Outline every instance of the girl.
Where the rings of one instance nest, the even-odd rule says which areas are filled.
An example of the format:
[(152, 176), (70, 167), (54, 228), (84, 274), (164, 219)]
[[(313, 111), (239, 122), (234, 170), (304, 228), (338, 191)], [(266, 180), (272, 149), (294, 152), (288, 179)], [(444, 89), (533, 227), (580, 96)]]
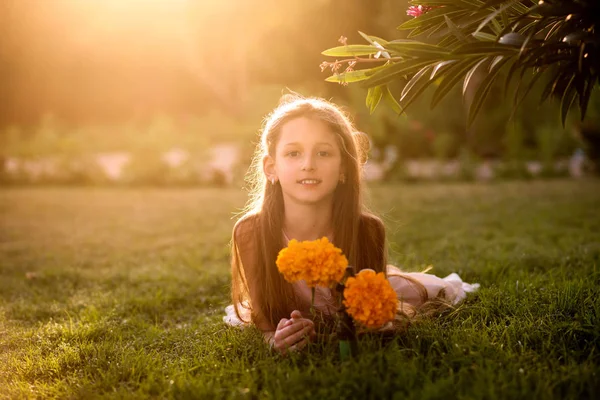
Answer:
[[(266, 120), (259, 145), (250, 169), (250, 180), (253, 184), (251, 198), (245, 214), (236, 222), (232, 237), (232, 305), (227, 308), (226, 322), (232, 325), (254, 324), (263, 332), (265, 340), (275, 349), (282, 352), (302, 349), (315, 335), (315, 322), (310, 317), (311, 291), (304, 282), (291, 284), (285, 281), (275, 265), (278, 253), (291, 239), (314, 240), (325, 236), (341, 249), (357, 272), (367, 268), (386, 273), (401, 300), (399, 314), (411, 318), (432, 299), (442, 298), (449, 302), (458, 302), (465, 296), (461, 281), (456, 274), (444, 280), (428, 274), (404, 273), (386, 263), (385, 232), (382, 221), (367, 210), (362, 202), (361, 168), (366, 159), (369, 141), (364, 134), (355, 130), (348, 118), (338, 107), (322, 99), (304, 98), (288, 95)], [(332, 320), (336, 310), (335, 300), (330, 288), (316, 288), (315, 306), (324, 321)]]

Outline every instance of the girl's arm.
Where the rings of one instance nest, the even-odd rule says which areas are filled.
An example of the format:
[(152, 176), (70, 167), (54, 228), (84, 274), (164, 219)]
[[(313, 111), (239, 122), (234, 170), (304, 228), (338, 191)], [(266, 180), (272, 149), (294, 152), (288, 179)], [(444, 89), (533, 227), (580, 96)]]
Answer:
[(251, 216), (250, 218), (238, 221), (234, 229), (234, 244), (232, 250), (234, 253), (234, 267), (238, 270), (235, 272), (241, 279), (240, 285), (245, 287), (243, 291), (247, 290), (247, 294), (251, 309), (251, 320), (262, 332), (274, 332), (275, 329), (263, 315), (255, 300), (258, 298), (259, 292), (257, 272), (256, 264), (256, 246), (253, 227), (254, 221)]
[(277, 327), (273, 327), (257, 306), (252, 300), (258, 297), (260, 289), (257, 284), (256, 269), (254, 264), (256, 259), (256, 246), (253, 239), (253, 234), (250, 221), (247, 220), (239, 222), (234, 229), (234, 242), (233, 251), (236, 251), (239, 265), (237, 267), (243, 275), (248, 288), (248, 292), (250, 303), (252, 308), (252, 321), (263, 333), (264, 340), (271, 347), (280, 352), (284, 353), (287, 351), (299, 350), (307, 344), (309, 338), (315, 336), (314, 323), (308, 319), (302, 318), (300, 312), (296, 310), (291, 313), (290, 319), (284, 318), (279, 321)]
[(359, 270), (366, 268), (370, 268), (378, 272), (386, 272), (387, 256), (385, 228), (383, 222), (377, 217), (371, 214), (364, 214), (361, 218), (360, 224), (357, 260), (357, 266)]

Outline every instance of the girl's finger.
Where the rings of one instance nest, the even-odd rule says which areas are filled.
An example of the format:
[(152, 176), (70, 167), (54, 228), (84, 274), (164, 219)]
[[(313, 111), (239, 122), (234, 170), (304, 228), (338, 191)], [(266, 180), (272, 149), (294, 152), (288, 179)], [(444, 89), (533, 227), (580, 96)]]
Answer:
[(293, 310), (295, 311), (292, 311), (290, 316), (291, 316), (292, 319), (298, 319), (302, 318), (302, 314), (297, 310)]
[(290, 321), (286, 318), (282, 318), (279, 322), (276, 329), (277, 330), (283, 329), (286, 325), (286, 323)]
[(309, 326), (314, 328), (314, 322), (308, 319), (300, 318), (302, 319), (291, 319), (290, 321), (294, 322), (293, 323), (293, 324), (302, 326), (303, 328)]
[(274, 348), (281, 353), (284, 354), (288, 351), (296, 351), (304, 347), (306, 345), (300, 342), (305, 341), (306, 341), (306, 339), (302, 339), (302, 340), (295, 343), (291, 345), (286, 344), (288, 343), (283, 342), (278, 345), (275, 345)]
[(311, 326), (307, 326), (301, 330), (294, 333), (288, 336), (283, 338), (283, 340), (284, 344), (288, 346), (288, 347), (293, 345), (300, 341), (301, 340), (309, 336), (313, 329)]
[(276, 336), (278, 333), (280, 337), (287, 337), (291, 335), (308, 327), (309, 327), (314, 330), (314, 326), (311, 322), (303, 321), (293, 322), (291, 319), (290, 321), (292, 321), (290, 325), (285, 326), (280, 330), (276, 332)]
[(308, 343), (308, 339), (302, 339), (302, 340), (291, 346), (286, 350), (290, 351), (299, 351), (303, 349)]
[(273, 346), (278, 347), (286, 347), (295, 343), (292, 341), (284, 342), (285, 339), (299, 331), (310, 325), (306, 325), (302, 323), (298, 323), (287, 326), (284, 326), (291, 321), (286, 322), (280, 322), (279, 325), (283, 325), (283, 327), (279, 327), (275, 332), (273, 336)]
[(292, 318), (287, 321), (289, 321), (294, 324), (296, 324), (300, 323), (305, 325), (307, 324), (314, 325), (314, 322), (311, 320), (306, 318), (300, 317), (298, 317), (292, 314)]

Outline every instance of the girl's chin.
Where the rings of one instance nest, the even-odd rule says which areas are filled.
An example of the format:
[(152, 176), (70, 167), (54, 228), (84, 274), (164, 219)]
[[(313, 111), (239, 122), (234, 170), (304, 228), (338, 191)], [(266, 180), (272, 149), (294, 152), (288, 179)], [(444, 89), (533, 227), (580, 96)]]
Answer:
[(322, 204), (326, 202), (332, 201), (333, 197), (333, 194), (326, 194), (314, 192), (312, 193), (309, 191), (305, 191), (302, 193), (297, 193), (289, 194), (285, 197), (299, 204), (309, 205), (310, 204), (315, 205)]
[(298, 183), (297, 185), (302, 188), (311, 190), (312, 189), (316, 189), (320, 187), (321, 187), (322, 183), (307, 184), (305, 183)]

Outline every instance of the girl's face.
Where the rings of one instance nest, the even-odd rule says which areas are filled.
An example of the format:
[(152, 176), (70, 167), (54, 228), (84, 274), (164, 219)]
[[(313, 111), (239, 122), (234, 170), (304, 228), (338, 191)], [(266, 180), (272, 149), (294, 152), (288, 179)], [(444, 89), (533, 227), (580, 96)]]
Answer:
[(269, 176), (278, 179), (282, 187), (283, 196), (286, 203), (290, 201), (302, 204), (317, 204), (332, 201), (334, 192), (340, 180), (342, 172), (341, 167), (342, 161), (341, 150), (337, 140), (336, 134), (331, 131), (326, 124), (319, 120), (304, 117), (300, 117), (287, 122), (282, 126), (279, 139), (275, 149), (275, 157), (265, 164), (265, 170)]

